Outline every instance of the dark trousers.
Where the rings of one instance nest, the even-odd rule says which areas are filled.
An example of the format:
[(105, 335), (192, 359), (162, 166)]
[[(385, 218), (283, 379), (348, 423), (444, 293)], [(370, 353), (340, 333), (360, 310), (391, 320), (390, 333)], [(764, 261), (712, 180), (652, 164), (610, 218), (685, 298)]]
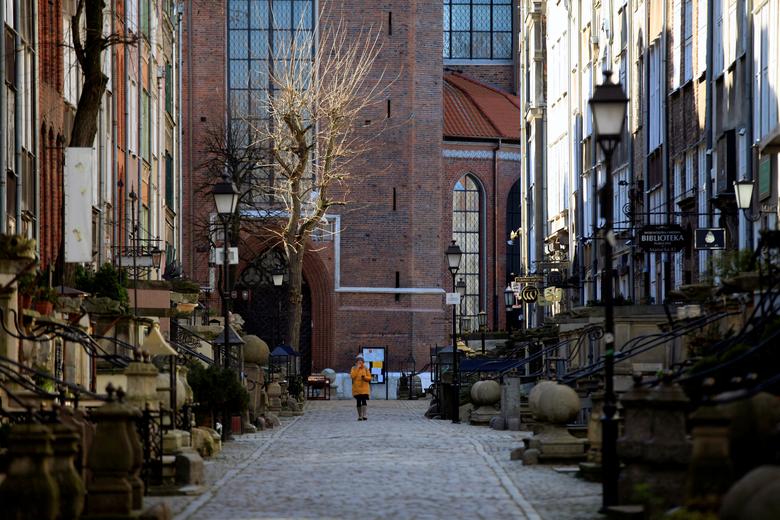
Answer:
[(357, 407), (366, 406), (369, 397), (368, 394), (360, 394), (355, 396), (355, 398), (357, 402)]

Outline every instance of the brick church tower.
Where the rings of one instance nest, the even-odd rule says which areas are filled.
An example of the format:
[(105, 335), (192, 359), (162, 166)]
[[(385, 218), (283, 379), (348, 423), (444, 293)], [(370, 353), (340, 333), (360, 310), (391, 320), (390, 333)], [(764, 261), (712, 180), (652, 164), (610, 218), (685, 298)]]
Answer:
[[(355, 202), (328, 215), (328, 228), (336, 233), (317, 234), (304, 263), (304, 319), (301, 344), (303, 373), (331, 367), (341, 371), (351, 365), (354, 355), (363, 346), (389, 347), (390, 370), (401, 370), (412, 352), (418, 369), (429, 362), (430, 348), (449, 344), (450, 308), (444, 305), (444, 293), (453, 291), (443, 252), (453, 237), (453, 179), (460, 174), (456, 163), (444, 166), (444, 66), (442, 40), (444, 5), (439, 1), (391, 0), (380, 2), (341, 0), (327, 3), (325, 21), (342, 16), (352, 32), (370, 24), (382, 28), (382, 49), (376, 64), (378, 70), (386, 67), (388, 80), (393, 79), (384, 103), (367, 111), (358, 123), (367, 133), (380, 119), (386, 129), (355, 178), (350, 199)], [(184, 55), (184, 250), (182, 255), (185, 273), (202, 284), (215, 283), (215, 275), (208, 263), (208, 247), (196, 222), (214, 209), (209, 195), (195, 193), (207, 181), (198, 166), (206, 160), (204, 149), (210, 128), (226, 120), (226, 108), (236, 94), (236, 83), (244, 83), (242, 50), (257, 37), (268, 37), (261, 18), (267, 16), (268, 0), (220, 0), (193, 4), (185, 14)], [(240, 263), (236, 282), (241, 288), (233, 308), (245, 318), (246, 329), (273, 344), (284, 343), (284, 287), (274, 287), (267, 273), (284, 262), (279, 253), (256, 245), (259, 237), (246, 237), (239, 242)], [(489, 311), (496, 329), (503, 324), (503, 311), (494, 310), (495, 287), (505, 287), (502, 259), (500, 277), (487, 273), (499, 262), (488, 245), (497, 243), (496, 224), (487, 190), (482, 195), (481, 237), (475, 267), (481, 274), (475, 279), (474, 309)], [(492, 169), (497, 155), (466, 154), (467, 160), (486, 163), (468, 170), (482, 169), (486, 175), (512, 176), (510, 163)], [(299, 15), (313, 0), (273, 0), (273, 10), (279, 20)], [(489, 69), (489, 74), (511, 84), (511, 60), (508, 66)], [(471, 144), (471, 149), (497, 150), (496, 144), (484, 136)], [(508, 187), (512, 182), (483, 179), (480, 185)], [(499, 234), (504, 234), (502, 216)]]

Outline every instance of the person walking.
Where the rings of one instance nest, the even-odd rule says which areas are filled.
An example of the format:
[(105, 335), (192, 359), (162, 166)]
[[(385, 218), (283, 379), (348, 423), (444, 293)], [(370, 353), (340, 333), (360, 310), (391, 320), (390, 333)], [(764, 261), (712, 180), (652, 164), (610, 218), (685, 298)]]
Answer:
[(372, 379), (369, 369), (365, 366), (365, 362), (363, 356), (359, 354), (356, 357), (356, 364), (351, 369), (350, 374), (352, 382), (352, 393), (357, 402), (358, 421), (363, 420), (367, 420), (367, 401), (369, 398), (370, 388), (369, 384)]

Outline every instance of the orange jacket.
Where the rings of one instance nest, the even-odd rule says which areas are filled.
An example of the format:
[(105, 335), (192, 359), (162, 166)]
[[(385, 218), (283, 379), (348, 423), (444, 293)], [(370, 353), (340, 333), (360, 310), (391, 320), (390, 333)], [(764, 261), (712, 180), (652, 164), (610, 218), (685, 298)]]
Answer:
[(352, 380), (352, 394), (353, 396), (370, 394), (370, 388), (369, 383), (372, 379), (369, 369), (365, 366), (361, 369), (356, 366), (351, 369), (350, 375)]

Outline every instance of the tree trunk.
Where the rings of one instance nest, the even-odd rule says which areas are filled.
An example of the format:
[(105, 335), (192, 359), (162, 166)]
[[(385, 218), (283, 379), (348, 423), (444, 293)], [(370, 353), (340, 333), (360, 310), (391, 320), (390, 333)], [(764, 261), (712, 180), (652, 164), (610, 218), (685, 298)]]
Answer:
[(301, 245), (296, 249), (288, 248), (289, 288), (289, 300), (290, 306), (287, 338), (289, 344), (295, 351), (299, 351), (300, 345), (300, 333), (302, 318), (302, 267), (305, 247)]
[(70, 142), (70, 147), (92, 147), (97, 133), (99, 112), (108, 81), (107, 77), (102, 70), (102, 53), (106, 46), (106, 40), (103, 35), (103, 11), (105, 7), (105, 0), (83, 0), (85, 23), (86, 30), (83, 44), (78, 35), (81, 13), (77, 13), (73, 18), (73, 43), (78, 56), (84, 79), (82, 90), (74, 119)]

